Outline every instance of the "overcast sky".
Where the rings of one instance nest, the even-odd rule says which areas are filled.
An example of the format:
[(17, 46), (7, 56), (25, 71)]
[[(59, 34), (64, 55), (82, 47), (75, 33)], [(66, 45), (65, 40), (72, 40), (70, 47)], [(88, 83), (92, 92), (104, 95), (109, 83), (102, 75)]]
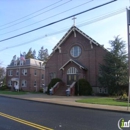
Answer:
[[(112, 0), (1, 0), (0, 3), (0, 40), (2, 40), (19, 34), (48, 24), (69, 16), (108, 2)], [(109, 40), (113, 40), (115, 36), (119, 35), (126, 43), (127, 47), (127, 32), (126, 13), (125, 8), (129, 6), (129, 0), (118, 0), (110, 4), (76, 16), (76, 23), (75, 25), (89, 36), (95, 40), (106, 48), (110, 47), (109, 46)], [(27, 52), (30, 48), (35, 49), (38, 56), (38, 51), (43, 45), (45, 49), (47, 48), (50, 54), (53, 48), (62, 37), (66, 33), (69, 28), (73, 26), (73, 22), (72, 18), (60, 22), (52, 25), (38, 30), (22, 36), (11, 39), (6, 41), (0, 42), (0, 62), (2, 62), (1, 66), (5, 67), (9, 65), (14, 55), (20, 56), (20, 53)], [(20, 44), (23, 46), (13, 47)]]

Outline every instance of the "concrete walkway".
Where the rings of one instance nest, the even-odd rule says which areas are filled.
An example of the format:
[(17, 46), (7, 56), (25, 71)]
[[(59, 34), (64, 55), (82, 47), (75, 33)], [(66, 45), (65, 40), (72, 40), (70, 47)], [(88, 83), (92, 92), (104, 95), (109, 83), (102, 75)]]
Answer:
[[(112, 111), (121, 112), (130, 113), (130, 106), (128, 111), (127, 108), (128, 107), (115, 106), (105, 105), (93, 104), (79, 103), (74, 101), (85, 98), (87, 97), (83, 96), (57, 96), (52, 95), (40, 94), (35, 94), (27, 93), (29, 94), (21, 95), (10, 95), (0, 94), (0, 96), (15, 98), (24, 100), (35, 101), (47, 103), (57, 104), (59, 105), (63, 105), (75, 107), (85, 108), (92, 109), (106, 110), (109, 111), (107, 110)], [(88, 96), (87, 98), (91, 98), (91, 95), (90, 97)]]

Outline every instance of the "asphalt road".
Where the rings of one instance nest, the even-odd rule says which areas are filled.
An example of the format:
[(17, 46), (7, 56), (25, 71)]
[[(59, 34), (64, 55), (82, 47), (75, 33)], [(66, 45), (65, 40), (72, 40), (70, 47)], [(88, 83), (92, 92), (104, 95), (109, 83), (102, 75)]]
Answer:
[[(126, 121), (130, 120), (130, 114), (125, 113), (121, 113), (106, 111), (97, 110), (85, 109), (80, 108), (63, 106), (37, 102), (22, 100), (14, 99), (10, 98), (0, 97), (0, 130), (33, 130), (40, 129), (39, 125), (37, 128), (36, 128), (32, 126), (37, 126), (34, 124), (39, 124), (41, 126), (47, 127), (46, 130), (50, 128), (56, 130), (119, 130), (117, 126), (117, 123), (120, 118), (124, 118)], [(27, 124), (31, 124), (27, 122), (26, 121), (33, 123), (33, 124), (28, 126)], [(124, 130), (127, 130), (127, 128), (124, 128)], [(21, 121), (21, 119), (24, 120), (24, 121)], [(20, 122), (16, 121), (20, 120)], [(9, 117), (12, 116), (14, 117)], [(17, 118), (19, 119), (14, 119)], [(22, 123), (24, 122), (25, 124)]]

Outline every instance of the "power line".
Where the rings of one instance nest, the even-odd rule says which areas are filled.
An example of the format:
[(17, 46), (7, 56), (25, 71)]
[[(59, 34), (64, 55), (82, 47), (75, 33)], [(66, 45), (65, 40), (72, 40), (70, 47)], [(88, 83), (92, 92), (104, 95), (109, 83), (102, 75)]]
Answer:
[(40, 11), (52, 6), (62, 1), (63, 0), (60, 0), (50, 5), (43, 8), (32, 13), (20, 18), (5, 24), (1, 25), (0, 26), (0, 27), (5, 26), (7, 25), (15, 22), (25, 18), (38, 12), (40, 12)]
[(124, 9), (118, 10), (116, 11), (103, 16), (97, 18), (89, 21), (85, 23), (80, 24), (79, 27), (90, 24), (95, 22), (100, 21), (102, 20), (113, 16), (124, 12), (126, 11), (126, 8), (122, 8)]
[[(122, 13), (126, 11), (126, 10), (125, 6), (124, 8), (121, 8), (117, 10), (112, 11), (97, 17), (91, 19), (86, 22), (86, 21), (81, 22), (76, 26), (78, 27), (82, 27), (82, 26), (90, 24), (95, 22), (100, 21), (107, 18), (111, 17), (118, 14)], [(70, 28), (68, 27), (64, 28), (61, 29), (65, 31)], [(66, 28), (67, 28), (67, 29), (66, 30)]]
[(6, 41), (20, 36), (24, 35), (28, 33), (31, 33), (32, 32), (43, 28), (57, 23), (65, 20), (70, 18), (84, 13), (98, 8), (111, 3), (116, 1), (118, 0), (114, 0), (103, 4), (89, 9), (81, 12), (67, 17), (54, 22), (48, 24), (35, 29), (22, 33), (8, 38), (0, 40), (0, 42)]
[(61, 14), (69, 11), (84, 5), (88, 3), (94, 1), (92, 0), (89, 1), (74, 7), (70, 9), (64, 11), (55, 15), (49, 17), (41, 20), (32, 24), (30, 24), (28, 25), (14, 30), (1, 34), (0, 35), (3, 35), (14, 32), (22, 29), (33, 25), (41, 22), (50, 18), (52, 18)]
[[(125, 7), (124, 9), (113, 12), (106, 15), (101, 16), (97, 18), (90, 20), (84, 23), (78, 24), (77, 27), (82, 27), (86, 25), (91, 24), (95, 22), (100, 21), (104, 19), (108, 18), (121, 13), (124, 12), (125, 12)], [(22, 43), (12, 46), (8, 47), (5, 48), (0, 50), (0, 52), (5, 50), (8, 49), (13, 48), (27, 44), (33, 42), (37, 41), (46, 37), (54, 35), (65, 32), (65, 31), (69, 29), (67, 28), (65, 29), (63, 29), (59, 31), (48, 34), (45, 35), (35, 39)]]
[(31, 17), (19, 22), (14, 24), (0, 29), (1, 30), (3, 30), (14, 26), (27, 21), (28, 20), (38, 16), (42, 14), (50, 11), (61, 6), (66, 4), (70, 2), (71, 1), (73, 0), (69, 0), (69, 1), (63, 3), (48, 10), (36, 15)]

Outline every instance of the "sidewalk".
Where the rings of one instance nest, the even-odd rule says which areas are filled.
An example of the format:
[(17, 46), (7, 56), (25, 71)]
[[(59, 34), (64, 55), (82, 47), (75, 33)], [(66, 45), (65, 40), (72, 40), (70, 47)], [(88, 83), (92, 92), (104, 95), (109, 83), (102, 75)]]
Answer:
[[(49, 103), (61, 105), (63, 105), (75, 107), (86, 108), (91, 109), (106, 110), (110, 111), (121, 112), (130, 113), (130, 108), (129, 106), (129, 110), (128, 112), (127, 107), (115, 106), (105, 105), (93, 104), (79, 103), (74, 101), (85, 98), (87, 97), (81, 96), (56, 96), (52, 95), (40, 94), (35, 94), (27, 93), (29, 94), (21, 95), (10, 95), (0, 94), (0, 96), (15, 98), (25, 100), (36, 101), (40, 102)], [(90, 97), (88, 96), (88, 98), (92, 98)]]

